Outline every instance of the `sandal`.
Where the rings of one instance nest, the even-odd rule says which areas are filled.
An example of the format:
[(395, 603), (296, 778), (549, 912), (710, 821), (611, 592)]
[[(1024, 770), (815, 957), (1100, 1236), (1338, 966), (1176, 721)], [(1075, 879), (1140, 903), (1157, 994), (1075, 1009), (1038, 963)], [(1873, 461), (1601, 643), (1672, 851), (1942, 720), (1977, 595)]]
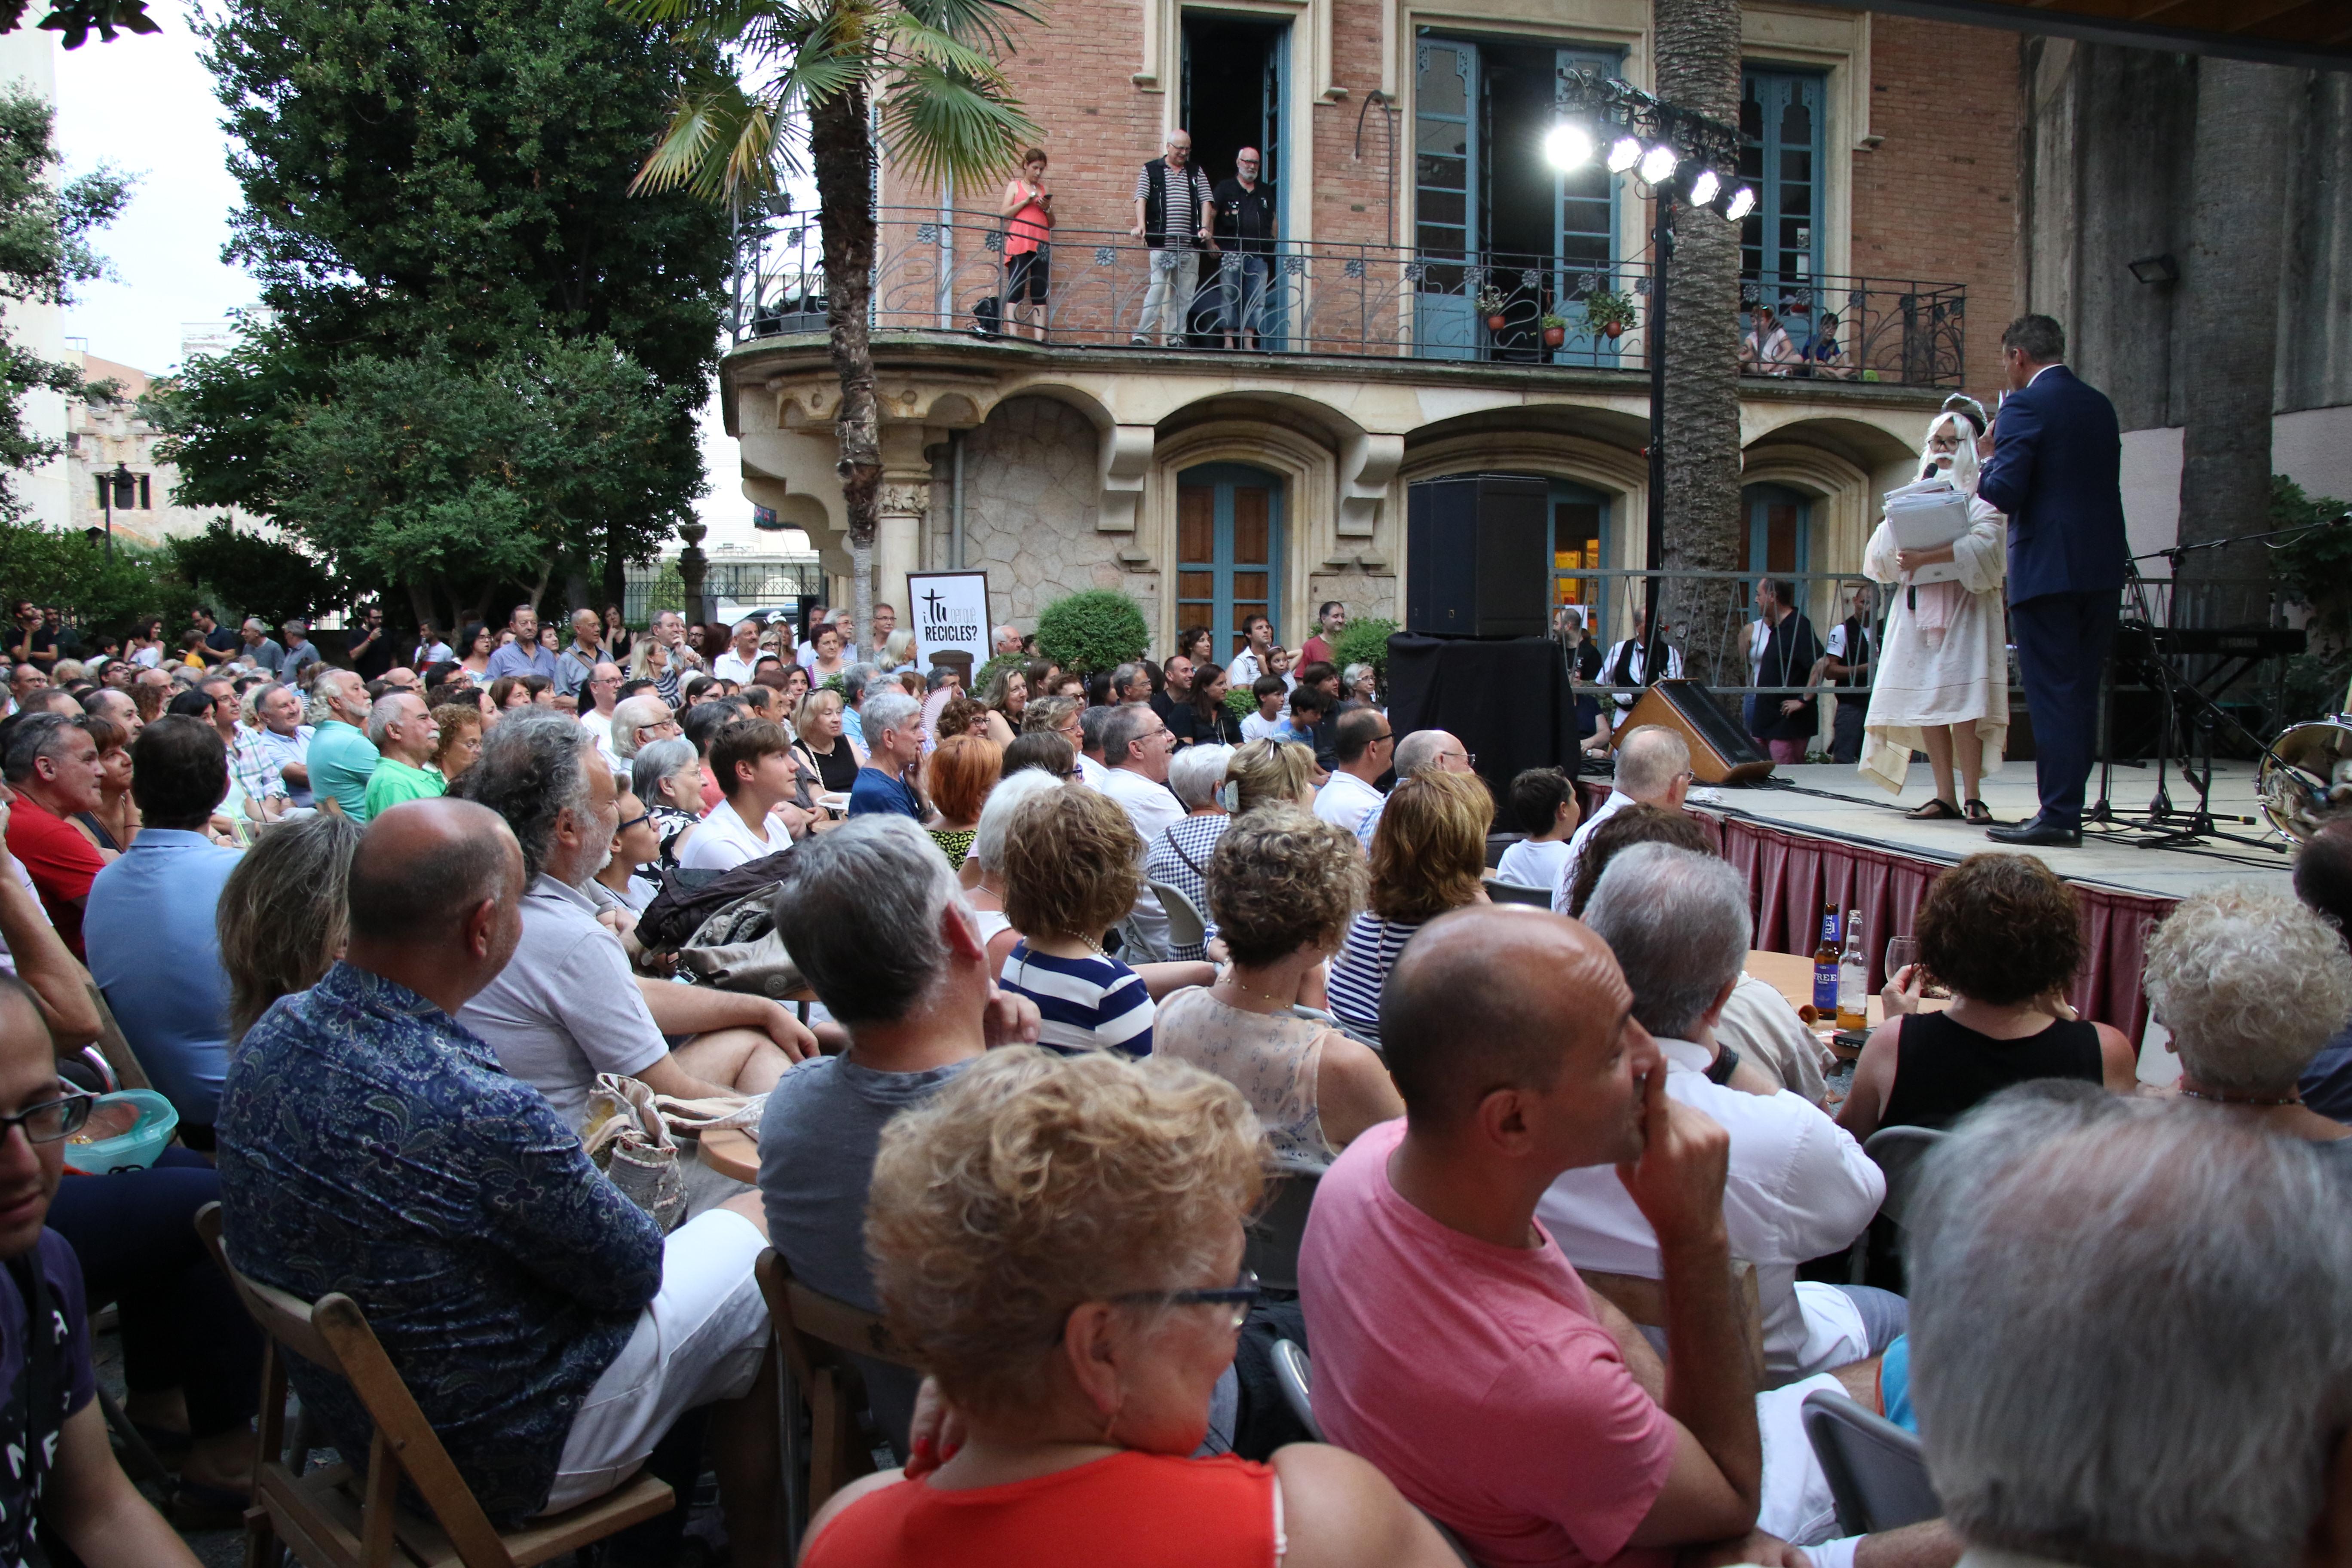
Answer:
[(1989, 807), (1979, 799), (1972, 797), (1965, 802), (1965, 817), (1968, 822), (1976, 826), (1997, 826), (1997, 820), (1990, 811)]
[(1963, 815), (1956, 806), (1939, 797), (1934, 797), (1922, 805), (1906, 814), (1906, 819), (1917, 821), (1960, 820)]

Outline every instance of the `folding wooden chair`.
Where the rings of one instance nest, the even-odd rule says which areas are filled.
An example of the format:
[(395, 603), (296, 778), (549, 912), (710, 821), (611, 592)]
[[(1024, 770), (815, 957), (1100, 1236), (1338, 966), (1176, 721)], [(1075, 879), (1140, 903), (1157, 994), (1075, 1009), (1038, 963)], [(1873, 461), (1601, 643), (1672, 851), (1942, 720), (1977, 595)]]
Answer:
[(796, 1457), (787, 1450), (791, 1532), (796, 1548), (807, 1521), (840, 1487), (875, 1470), (871, 1451), (858, 1431), (857, 1412), (866, 1404), (864, 1379), (852, 1355), (919, 1371), (909, 1353), (893, 1338), (879, 1316), (816, 1291), (794, 1279), (784, 1260), (772, 1248), (762, 1251), (754, 1268), (785, 1363), (810, 1413), (811, 1441), (804, 1484)]
[[(195, 1226), (266, 1337), (253, 1504), (247, 1511), (247, 1568), (276, 1568), (280, 1542), (308, 1568), (526, 1568), (581, 1548), (670, 1509), (674, 1497), (669, 1485), (642, 1473), (605, 1496), (502, 1533), (491, 1524), (354, 1302), (338, 1292), (310, 1303), (243, 1276), (229, 1264), (222, 1246), (220, 1205), (200, 1209)], [(287, 1452), (288, 1352), (342, 1378), (358, 1395), (374, 1427), (364, 1477), (347, 1462), (304, 1474), (307, 1452)], [(404, 1474), (426, 1503), (429, 1518), (401, 1507), (397, 1493)]]

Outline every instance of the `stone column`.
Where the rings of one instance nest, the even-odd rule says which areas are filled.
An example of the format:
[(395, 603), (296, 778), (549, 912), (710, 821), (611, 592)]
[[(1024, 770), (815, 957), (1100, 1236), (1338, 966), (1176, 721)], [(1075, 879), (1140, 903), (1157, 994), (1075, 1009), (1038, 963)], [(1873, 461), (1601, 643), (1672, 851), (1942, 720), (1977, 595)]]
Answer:
[(918, 474), (886, 471), (879, 500), (879, 515), (876, 542), (874, 595), (876, 603), (888, 603), (897, 609), (900, 627), (913, 624), (908, 602), (907, 574), (921, 569), (921, 535), (930, 500), (930, 477), (927, 470)]
[(685, 542), (678, 560), (684, 598), (683, 616), (690, 624), (699, 625), (709, 621), (711, 608), (704, 596), (708, 559), (699, 545), (707, 531), (707, 526), (697, 521), (678, 524), (676, 531)]

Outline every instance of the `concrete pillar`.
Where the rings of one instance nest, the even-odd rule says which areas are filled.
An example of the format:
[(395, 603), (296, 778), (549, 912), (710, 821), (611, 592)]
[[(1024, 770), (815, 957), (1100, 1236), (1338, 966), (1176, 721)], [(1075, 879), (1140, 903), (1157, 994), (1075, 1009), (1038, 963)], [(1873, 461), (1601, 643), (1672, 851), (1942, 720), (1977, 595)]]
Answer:
[(928, 471), (917, 476), (885, 473), (876, 542), (874, 595), (877, 603), (889, 603), (898, 610), (899, 626), (909, 626), (907, 574), (921, 569), (920, 542), (929, 500), (930, 484)]

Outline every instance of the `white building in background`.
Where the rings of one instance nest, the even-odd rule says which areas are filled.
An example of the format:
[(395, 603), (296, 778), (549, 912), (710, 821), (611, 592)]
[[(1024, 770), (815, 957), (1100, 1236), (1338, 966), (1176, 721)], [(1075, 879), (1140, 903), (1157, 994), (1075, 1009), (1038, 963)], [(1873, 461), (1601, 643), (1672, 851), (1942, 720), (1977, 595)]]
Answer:
[[(0, 89), (28, 90), (54, 110), (56, 103), (54, 57), (58, 35), (28, 26), (0, 35)], [(9, 488), (29, 506), (35, 519), (47, 527), (65, 528), (73, 522), (68, 463), (61, 458), (8, 478)], [(30, 353), (53, 362), (67, 356), (63, 310), (55, 304), (10, 302), (0, 310), (11, 338)], [(34, 389), (25, 397), (23, 417), (27, 431), (54, 442), (63, 442), (68, 431), (67, 398), (54, 392)]]

